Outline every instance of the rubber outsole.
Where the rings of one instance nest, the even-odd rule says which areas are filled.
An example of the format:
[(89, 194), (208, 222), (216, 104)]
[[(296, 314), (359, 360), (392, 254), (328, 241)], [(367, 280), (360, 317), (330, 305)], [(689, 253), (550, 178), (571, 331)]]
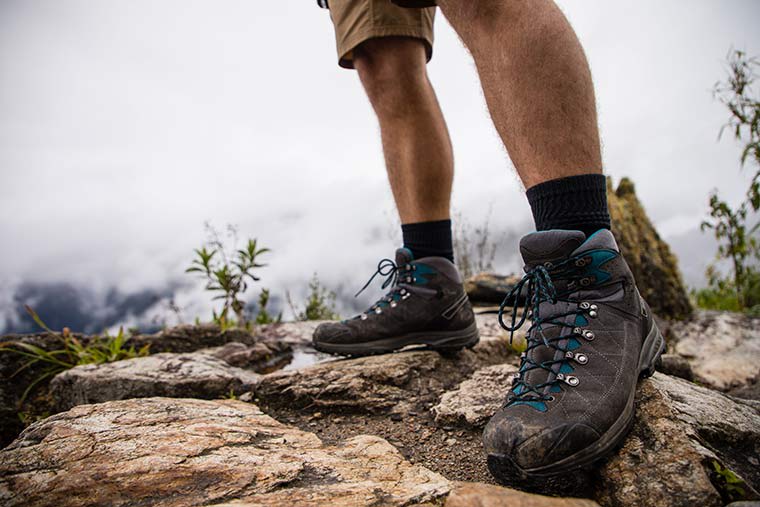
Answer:
[[(610, 428), (592, 445), (564, 459), (546, 466), (529, 469), (524, 469), (514, 462), (509, 456), (501, 454), (489, 454), (487, 458), (487, 465), (492, 476), (502, 483), (512, 483), (517, 478), (524, 480), (541, 480), (557, 476), (561, 474), (587, 466), (605, 457), (619, 445), (627, 435), (634, 423), (635, 407), (635, 388), (629, 395), (626, 407), (621, 415)], [(642, 347), (638, 363), (639, 378), (651, 377), (655, 372), (665, 347), (665, 341), (656, 324), (652, 321), (652, 325)]]
[(463, 330), (438, 332), (418, 332), (400, 336), (358, 343), (338, 344), (314, 341), (313, 346), (318, 351), (331, 354), (352, 357), (359, 357), (389, 353), (413, 345), (424, 345), (434, 350), (446, 353), (474, 347), (479, 341), (479, 333), (475, 322)]

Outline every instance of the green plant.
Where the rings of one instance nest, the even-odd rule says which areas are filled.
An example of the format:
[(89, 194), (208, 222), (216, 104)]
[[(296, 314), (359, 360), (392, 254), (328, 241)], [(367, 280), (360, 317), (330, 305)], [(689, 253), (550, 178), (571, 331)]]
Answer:
[(724, 501), (729, 502), (743, 500), (747, 499), (747, 486), (745, 482), (731, 470), (723, 465), (715, 459), (710, 461), (711, 469), (709, 470), (710, 480), (719, 492)]
[(275, 318), (268, 312), (267, 308), (270, 298), (270, 293), (268, 289), (262, 289), (262, 290), (259, 296), (258, 305), (258, 311), (255, 320), (255, 324), (264, 324), (277, 323), (282, 321), (282, 315), (281, 311)]
[(300, 321), (319, 320), (339, 320), (340, 318), (335, 309), (336, 294), (321, 285), (316, 273), (315, 272), (309, 283), (309, 293), (303, 310), (299, 311), (293, 303), (289, 293), (287, 295), (288, 302), (295, 318)]
[(757, 167), (751, 179), (744, 198), (738, 205), (733, 206), (721, 198), (716, 189), (711, 193), (709, 201), (710, 218), (702, 222), (701, 230), (711, 230), (719, 243), (716, 262), (725, 261), (729, 262), (731, 274), (724, 277), (720, 275), (715, 264), (711, 265), (708, 272), (709, 292), (697, 296), (697, 302), (702, 301), (708, 303), (717, 296), (726, 301), (728, 292), (734, 291), (738, 309), (745, 310), (760, 304), (760, 298), (756, 299), (752, 287), (758, 276), (756, 265), (760, 255), (760, 241), (757, 234), (760, 223), (749, 225), (748, 220), (760, 210), (760, 103), (752, 87), (757, 76), (756, 71), (760, 64), (756, 58), (750, 58), (742, 51), (732, 49), (728, 56), (729, 75), (725, 82), (718, 82), (714, 88), (714, 96), (726, 106), (730, 114), (727, 123), (721, 128), (719, 138), (727, 128), (732, 131), (735, 139), (744, 143), (740, 159), (742, 169), (750, 161)]
[(68, 328), (64, 328), (62, 332), (58, 333), (50, 329), (30, 306), (25, 305), (25, 309), (35, 322), (39, 326), (59, 342), (60, 347), (52, 350), (45, 349), (36, 345), (17, 340), (0, 343), (0, 352), (14, 353), (29, 359), (11, 375), (11, 379), (34, 365), (42, 365), (41, 371), (27, 387), (20, 398), (19, 405), (23, 403), (31, 391), (41, 382), (65, 370), (78, 365), (89, 364), (98, 364), (149, 355), (149, 344), (136, 350), (134, 346), (126, 347), (128, 339), (121, 327), (115, 337), (105, 332), (103, 336), (94, 336), (84, 343), (75, 337)]
[(205, 289), (216, 294), (212, 300), (222, 300), (222, 307), (220, 311), (213, 310), (213, 319), (223, 330), (233, 327), (246, 327), (245, 304), (241, 297), (248, 288), (248, 281), (256, 282), (260, 280), (252, 271), (265, 266), (256, 260), (263, 254), (270, 251), (266, 248), (259, 248), (256, 239), (249, 239), (244, 249), (236, 249), (237, 237), (237, 230), (232, 226), (228, 226), (228, 235), (233, 239), (231, 248), (221, 239), (217, 231), (209, 225), (205, 224), (210, 237), (206, 244), (199, 249), (195, 249), (196, 256), (190, 267), (186, 269), (186, 273), (199, 273), (206, 281)]

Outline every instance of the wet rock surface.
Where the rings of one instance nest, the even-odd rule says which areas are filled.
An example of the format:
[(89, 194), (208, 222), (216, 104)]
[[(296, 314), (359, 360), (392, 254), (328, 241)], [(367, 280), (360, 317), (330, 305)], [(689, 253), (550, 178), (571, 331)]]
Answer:
[(754, 379), (760, 376), (760, 317), (751, 317), (737, 313), (700, 310), (689, 320), (673, 323), (669, 331), (669, 350), (687, 360), (694, 375), (695, 380), (705, 385), (721, 390), (735, 389), (751, 385)]
[(160, 396), (180, 398), (189, 397), (211, 399), (252, 390), (259, 381), (260, 376), (250, 371), (231, 366), (226, 362), (206, 353), (161, 353), (154, 355), (109, 363), (78, 366), (58, 374), (50, 383), (50, 390), (59, 410), (66, 410), (77, 405), (115, 400)]

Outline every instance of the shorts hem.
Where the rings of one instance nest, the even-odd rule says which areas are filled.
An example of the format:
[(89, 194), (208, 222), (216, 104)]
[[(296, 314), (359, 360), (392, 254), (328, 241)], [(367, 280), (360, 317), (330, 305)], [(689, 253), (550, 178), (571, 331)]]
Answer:
[(354, 69), (352, 53), (359, 45), (368, 40), (376, 38), (389, 37), (408, 37), (422, 40), (425, 46), (427, 63), (432, 59), (433, 49), (433, 37), (424, 29), (419, 27), (406, 25), (390, 26), (385, 25), (381, 28), (376, 27), (361, 32), (343, 41), (340, 46), (339, 53), (338, 65), (343, 68), (348, 69)]

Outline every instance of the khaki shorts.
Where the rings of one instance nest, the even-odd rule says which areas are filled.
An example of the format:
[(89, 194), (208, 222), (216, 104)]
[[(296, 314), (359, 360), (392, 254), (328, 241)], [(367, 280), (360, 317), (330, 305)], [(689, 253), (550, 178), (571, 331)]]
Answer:
[(388, 0), (329, 0), (331, 17), (335, 26), (336, 42), (340, 67), (353, 68), (353, 50), (368, 39), (391, 36), (403, 36), (421, 39), (425, 44), (428, 62), (432, 56), (433, 30), (435, 7), (425, 8), (403, 8), (393, 4)]

